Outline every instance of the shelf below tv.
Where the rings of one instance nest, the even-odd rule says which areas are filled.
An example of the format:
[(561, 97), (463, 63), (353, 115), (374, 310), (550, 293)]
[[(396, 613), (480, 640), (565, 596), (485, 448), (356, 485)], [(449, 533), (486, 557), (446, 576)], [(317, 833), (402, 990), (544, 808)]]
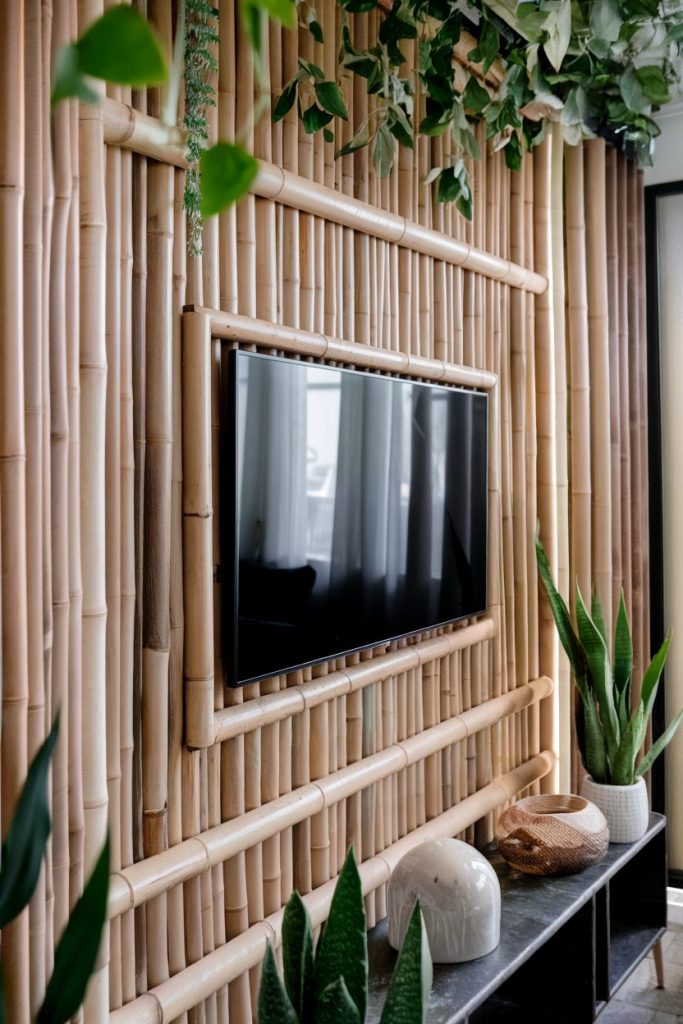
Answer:
[[(459, 965), (436, 965), (428, 1018), (430, 1024), (513, 1024), (592, 1024), (604, 1006), (664, 932), (666, 925), (666, 878), (665, 817), (653, 813), (646, 835), (635, 844), (610, 844), (605, 860), (575, 875), (555, 879), (520, 874), (509, 867), (493, 847), (485, 851), (500, 878), (502, 893), (501, 943), (497, 949), (482, 959)], [(386, 919), (369, 932), (370, 994), (367, 1024), (377, 1024), (396, 958), (387, 941)]]

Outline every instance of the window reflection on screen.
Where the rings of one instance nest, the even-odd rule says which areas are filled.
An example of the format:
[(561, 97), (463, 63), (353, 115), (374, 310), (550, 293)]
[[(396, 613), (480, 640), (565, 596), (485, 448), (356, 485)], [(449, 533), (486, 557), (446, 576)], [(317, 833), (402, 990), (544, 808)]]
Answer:
[(487, 399), (485, 395), (243, 352), (234, 355), (237, 501), (237, 607), (228, 600), (228, 616), (236, 617), (237, 679), (244, 681), (330, 657), (480, 611), (486, 606)]

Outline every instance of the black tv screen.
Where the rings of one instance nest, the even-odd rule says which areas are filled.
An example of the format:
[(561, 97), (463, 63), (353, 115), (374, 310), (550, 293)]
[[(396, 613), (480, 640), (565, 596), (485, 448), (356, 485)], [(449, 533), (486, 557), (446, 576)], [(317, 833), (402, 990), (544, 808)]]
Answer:
[(221, 452), (221, 591), (224, 655), (228, 685), (236, 686), (341, 655), (476, 614), (486, 609), (487, 507), (487, 394), (224, 348), (222, 363)]

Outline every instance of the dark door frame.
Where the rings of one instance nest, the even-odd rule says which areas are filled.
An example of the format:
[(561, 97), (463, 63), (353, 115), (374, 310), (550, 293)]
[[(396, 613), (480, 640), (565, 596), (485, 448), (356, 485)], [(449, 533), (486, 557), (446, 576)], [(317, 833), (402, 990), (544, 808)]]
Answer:
[[(645, 247), (646, 269), (648, 430), (650, 578), (650, 622), (652, 650), (656, 650), (662, 643), (665, 633), (663, 573), (664, 569), (663, 534), (662, 457), (662, 426), (661, 421), (659, 279), (657, 201), (660, 197), (683, 194), (683, 180), (645, 187)], [(652, 769), (652, 810), (665, 812), (665, 752), (655, 762)], [(653, 711), (653, 735), (658, 736), (666, 728), (665, 705), (665, 680), (663, 679)], [(683, 872), (669, 871), (670, 884), (683, 888)]]

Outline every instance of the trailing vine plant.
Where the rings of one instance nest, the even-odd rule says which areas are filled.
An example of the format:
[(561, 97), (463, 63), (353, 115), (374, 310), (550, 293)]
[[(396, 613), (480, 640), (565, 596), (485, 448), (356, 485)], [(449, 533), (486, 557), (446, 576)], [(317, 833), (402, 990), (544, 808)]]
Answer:
[[(339, 62), (341, 74), (364, 77), (370, 98), (370, 117), (355, 127), (353, 137), (336, 155), (347, 155), (369, 144), (378, 174), (389, 174), (399, 145), (413, 147), (416, 134), (429, 137), (450, 134), (452, 155), (445, 166), (432, 168), (426, 181), (434, 182), (438, 201), (453, 201), (465, 216), (471, 219), (472, 205), (466, 159), (480, 156), (476, 128), (481, 124), (491, 149), (504, 151), (507, 166), (516, 171), (521, 165), (522, 153), (541, 142), (550, 120), (560, 121), (565, 139), (573, 145), (599, 131), (644, 163), (651, 162), (655, 136), (660, 132), (652, 114), (668, 101), (682, 76), (683, 4), (675, 0), (428, 0), (337, 0), (344, 14)], [(284, 116), (298, 99), (298, 113), (306, 132), (326, 131), (334, 113), (343, 117), (341, 92), (335, 84), (335, 111), (320, 102), (322, 82), (315, 65), (300, 63), (296, 76), (286, 84), (273, 112), (274, 119)], [(377, 37), (364, 49), (355, 48), (349, 14), (361, 17), (378, 8), (382, 11)], [(323, 40), (318, 20), (309, 16), (306, 22), (316, 43)], [(313, 89), (318, 105), (302, 102), (302, 91)], [(417, 67), (411, 66), (406, 44), (415, 45)], [(470, 62), (478, 66), (474, 72), (464, 66)]]
[(184, 53), (185, 111), (183, 122), (187, 135), (187, 153), (189, 166), (186, 172), (183, 204), (187, 214), (187, 247), (189, 255), (200, 255), (202, 250), (202, 223), (199, 161), (203, 150), (207, 149), (208, 135), (207, 108), (217, 105), (213, 77), (219, 71), (212, 49), (220, 42), (217, 30), (219, 11), (206, 0), (186, 0), (186, 13)]

